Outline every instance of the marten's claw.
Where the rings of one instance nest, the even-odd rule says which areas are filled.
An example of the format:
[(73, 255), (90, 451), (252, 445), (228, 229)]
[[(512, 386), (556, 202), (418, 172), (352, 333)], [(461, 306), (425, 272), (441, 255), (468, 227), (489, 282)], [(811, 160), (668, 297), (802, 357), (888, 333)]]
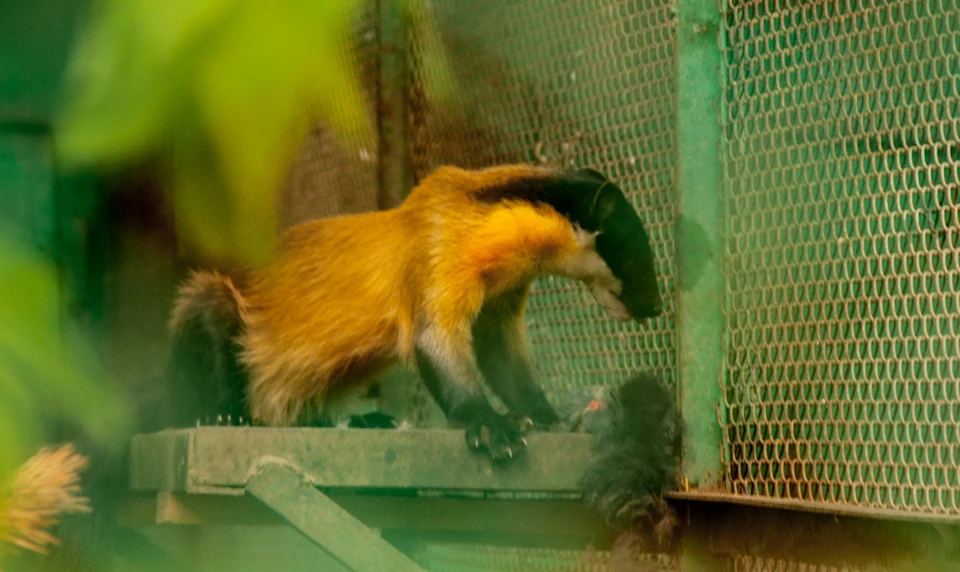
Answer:
[(525, 433), (529, 431), (534, 428), (534, 422), (528, 417), (523, 417), (519, 423), (519, 428), (521, 433)]
[(485, 419), (478, 419), (468, 424), (466, 428), (466, 439), (471, 450), (478, 451), (485, 450), (495, 463), (505, 463), (515, 458), (525, 449), (526, 443), (518, 426), (505, 416), (492, 416)]
[(528, 412), (513, 412), (510, 414), (520, 428), (523, 434), (533, 430), (548, 431), (555, 427), (559, 422), (560, 418), (552, 407), (546, 402), (543, 406), (534, 408)]
[(545, 406), (534, 411), (529, 416), (534, 428), (541, 430), (550, 430), (556, 426), (560, 421), (561, 419), (553, 408), (546, 404)]

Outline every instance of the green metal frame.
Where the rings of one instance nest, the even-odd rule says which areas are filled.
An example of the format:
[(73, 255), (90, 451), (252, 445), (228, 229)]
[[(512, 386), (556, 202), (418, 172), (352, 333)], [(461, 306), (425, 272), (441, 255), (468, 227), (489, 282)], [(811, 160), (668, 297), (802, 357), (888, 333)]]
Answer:
[(722, 340), (724, 323), (722, 305), (724, 288), (720, 259), (723, 250), (720, 233), (722, 220), (719, 111), (720, 87), (716, 80), (721, 58), (716, 40), (720, 19), (716, 0), (684, 0), (679, 3), (677, 30), (678, 99), (677, 112), (677, 170), (679, 223), (677, 230), (677, 256), (680, 288), (678, 305), (680, 402), (687, 429), (684, 452), (683, 473), (687, 485), (709, 490), (722, 487), (722, 441), (718, 418), (721, 405), (719, 382), (723, 360)]
[(390, 0), (375, 0), (378, 5), (379, 59), (380, 73), (377, 112), (380, 142), (379, 189), (378, 206), (382, 209), (394, 207), (401, 203), (414, 184), (408, 148), (409, 142), (407, 110), (409, 105), (407, 45), (408, 21), (405, 2), (397, 2)]
[(960, 565), (960, 535), (955, 528), (882, 519), (853, 517), (813, 513), (806, 510), (788, 510), (712, 502), (691, 501), (679, 504), (689, 523), (683, 534), (684, 550), (681, 564), (684, 571), (757, 570), (846, 570), (916, 572), (939, 570), (957, 570)]
[[(722, 219), (719, 110), (720, 88), (716, 80), (720, 64), (720, 56), (716, 38), (720, 17), (716, 0), (679, 0), (677, 23), (677, 201), (678, 223), (676, 231), (678, 282), (678, 363), (681, 410), (686, 427), (683, 456), (683, 486), (709, 490), (723, 488), (722, 441), (718, 420), (722, 402), (719, 382), (723, 360), (722, 340), (724, 323), (722, 308), (724, 288), (720, 259), (723, 250), (720, 232)], [(685, 571), (722, 570), (723, 563), (711, 549), (708, 529), (698, 522), (683, 535), (680, 568)]]

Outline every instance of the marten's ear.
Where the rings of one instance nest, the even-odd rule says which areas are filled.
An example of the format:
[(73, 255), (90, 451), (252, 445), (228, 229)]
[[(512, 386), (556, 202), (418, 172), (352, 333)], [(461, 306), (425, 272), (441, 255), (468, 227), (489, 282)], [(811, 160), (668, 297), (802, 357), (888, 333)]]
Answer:
[(602, 183), (608, 180), (606, 176), (594, 169), (590, 168), (582, 168), (577, 171), (578, 173), (594, 178), (599, 179)]

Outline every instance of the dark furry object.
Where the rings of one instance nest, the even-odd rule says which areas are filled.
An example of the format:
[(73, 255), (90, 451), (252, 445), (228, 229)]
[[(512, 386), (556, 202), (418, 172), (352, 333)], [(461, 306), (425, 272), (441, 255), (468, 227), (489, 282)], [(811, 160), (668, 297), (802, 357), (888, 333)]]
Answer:
[(675, 488), (683, 425), (676, 403), (675, 393), (656, 376), (649, 374), (638, 374), (614, 391), (606, 408), (593, 425), (596, 441), (594, 451), (581, 482), (581, 488), (585, 502), (597, 509), (609, 525), (630, 538), (628, 544), (632, 553), (672, 552), (675, 548), (678, 520), (674, 511), (663, 498), (663, 491)]
[(246, 372), (239, 358), (239, 349), (234, 340), (241, 334), (242, 325), (234, 280), (212, 273), (204, 281), (195, 283), (181, 291), (191, 294), (175, 307), (171, 328), (179, 332), (173, 338), (166, 375), (165, 399), (171, 400), (164, 409), (165, 417), (159, 420), (158, 428), (191, 427), (197, 424), (242, 425), (241, 418), (250, 419), (245, 396)]

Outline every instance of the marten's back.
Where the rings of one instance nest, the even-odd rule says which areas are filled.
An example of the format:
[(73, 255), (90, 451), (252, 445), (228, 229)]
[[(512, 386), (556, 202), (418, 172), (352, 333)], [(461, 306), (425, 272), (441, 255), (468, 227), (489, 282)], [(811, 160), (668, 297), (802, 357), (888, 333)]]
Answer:
[(317, 378), (356, 377), (371, 373), (406, 350), (412, 325), (412, 304), (403, 287), (416, 244), (402, 212), (395, 210), (312, 221), (295, 227), (283, 236), (275, 260), (257, 276), (245, 294), (248, 303), (244, 358), (255, 377), (289, 378), (294, 384), (300, 376), (295, 370), (313, 372)]
[(485, 297), (525, 285), (541, 267), (540, 260), (572, 240), (569, 222), (558, 214), (529, 204), (478, 200), (477, 192), (516, 177), (546, 172), (531, 167), (505, 167), (476, 172), (443, 167), (422, 182), (399, 208), (380, 212), (323, 219), (298, 225), (283, 235), (273, 262), (259, 273), (243, 293), (246, 303), (246, 328), (242, 337), (243, 359), (250, 372), (255, 417), (274, 424), (289, 422), (291, 405), (338, 390), (341, 383), (355, 383), (399, 359), (411, 360), (418, 329), (428, 320), (438, 321), (444, 332), (470, 326), (462, 321), (477, 313)]

